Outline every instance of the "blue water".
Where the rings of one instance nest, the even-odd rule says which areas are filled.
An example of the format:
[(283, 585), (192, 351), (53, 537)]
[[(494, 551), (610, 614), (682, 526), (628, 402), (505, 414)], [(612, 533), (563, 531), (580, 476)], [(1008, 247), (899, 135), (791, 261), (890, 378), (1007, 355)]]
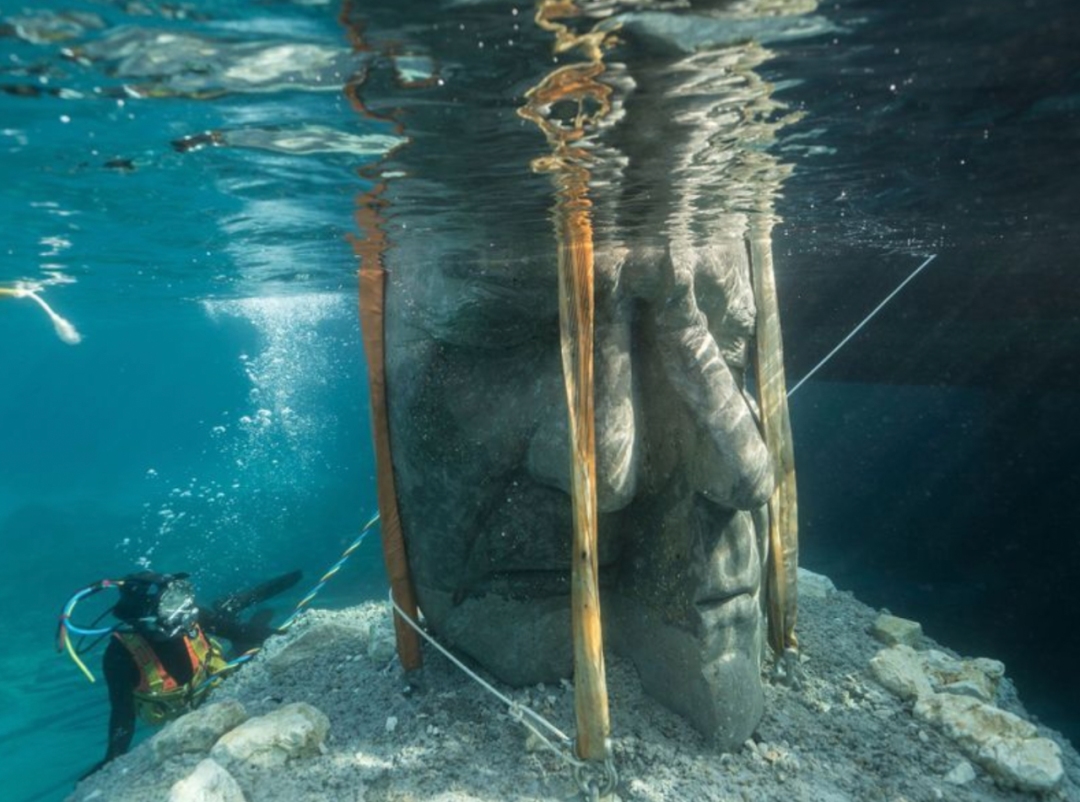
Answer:
[[(0, 786), (5, 800), (60, 799), (104, 753), (107, 706), (103, 683), (92, 686), (54, 648), (56, 618), (67, 595), (89, 582), (147, 565), (162, 571), (190, 571), (204, 599), (297, 567), (313, 582), (351, 540), (375, 508), (364, 361), (356, 307), (356, 258), (344, 234), (351, 230), (352, 196), (364, 187), (355, 170), (368, 159), (362, 154), (291, 155), (216, 147), (180, 154), (170, 141), (211, 128), (323, 125), (360, 135), (376, 129), (353, 115), (340, 91), (233, 95), (216, 102), (100, 98), (94, 88), (118, 84), (101, 69), (59, 59), (59, 45), (34, 45), (9, 38), (0, 40), (5, 83), (66, 87), (81, 98), (0, 96), (0, 215), (4, 233), (0, 261), (0, 287), (18, 281), (44, 284), (42, 296), (77, 327), (84, 340), (77, 347), (62, 343), (37, 305), (5, 298), (0, 316), (0, 539), (5, 557), (0, 562), (0, 707)], [(327, 8), (279, 7), (272, 12), (242, 4), (205, 3), (219, 20), (232, 25), (241, 10), (248, 31), (283, 23), (297, 37), (342, 49), (341, 29)], [(372, 539), (353, 557), (346, 574), (320, 595), (320, 603), (340, 605), (383, 594), (378, 542)], [(92, 11), (114, 24), (126, 21), (118, 10), (98, 3), (48, 5)], [(127, 22), (207, 31), (205, 24), (137, 17)], [(299, 598), (300, 586), (278, 605), (282, 612)], [(131, 170), (105, 166), (113, 159), (130, 160)]]
[[(386, 152), (395, 128), (383, 118), (359, 115), (340, 88), (363, 70), (365, 55), (351, 54), (337, 3), (195, 2), (183, 16), (152, 2), (147, 16), (125, 14), (120, 4), (47, 0), (33, 8), (90, 12), (102, 21), (59, 42), (0, 36), (0, 86), (35, 87), (38, 96), (0, 92), (0, 288), (28, 282), (84, 337), (75, 347), (60, 340), (40, 308), (26, 300), (0, 298), (0, 699), (0, 786), (13, 802), (62, 799), (78, 775), (103, 755), (107, 709), (102, 684), (90, 685), (53, 644), (56, 615), (69, 594), (90, 581), (143, 567), (191, 571), (204, 599), (299, 566), (310, 579), (334, 560), (375, 508), (365, 369), (357, 316), (356, 201), (375, 186), (365, 171)], [(806, 112), (775, 148), (797, 167), (779, 203), (776, 256), (791, 379), (800, 377), (931, 252), (939, 255), (932, 267), (793, 400), (804, 560), (870, 602), (922, 620), (930, 634), (966, 652), (1003, 658), (1035, 713), (1080, 738), (1080, 702), (1070, 668), (1080, 656), (1065, 641), (1079, 610), (1070, 586), (1079, 574), (1076, 447), (1080, 333), (1073, 270), (1080, 247), (1068, 204), (1077, 200), (1080, 75), (1069, 3), (910, 3), (895, 11), (857, 0), (819, 8), (829, 25), (821, 35), (771, 43), (776, 56), (761, 69), (790, 107)], [(205, 97), (136, 98), (126, 94), (112, 62), (66, 59), (61, 50), (101, 40), (124, 24), (224, 39), (314, 44), (341, 58), (317, 80)], [(382, 596), (384, 583), (377, 542), (371, 539), (319, 599), (331, 606)], [(465, 15), (483, 31), (509, 29), (508, 4), (446, 5), (439, 13)], [(386, 6), (369, 9), (390, 39), (438, 22)], [(322, 149), (292, 154), (265, 146), (280, 131), (311, 134)], [(235, 132), (233, 146), (183, 150), (172, 143), (213, 129)], [(523, 61), (504, 100), (509, 108), (546, 65)], [(465, 51), (446, 74), (481, 85)], [(409, 99), (381, 84), (386, 112)], [(14, 26), (22, 9), (5, 4), (0, 16)]]

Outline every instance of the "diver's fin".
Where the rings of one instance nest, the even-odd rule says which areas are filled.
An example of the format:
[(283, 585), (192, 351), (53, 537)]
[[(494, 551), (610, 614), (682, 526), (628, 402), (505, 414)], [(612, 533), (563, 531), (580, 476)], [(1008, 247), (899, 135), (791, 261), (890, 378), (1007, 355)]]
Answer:
[(296, 570), (269, 580), (251, 588), (231, 594), (216, 601), (213, 606), (217, 609), (227, 613), (235, 614), (280, 594), (297, 584), (302, 577), (302, 571)]

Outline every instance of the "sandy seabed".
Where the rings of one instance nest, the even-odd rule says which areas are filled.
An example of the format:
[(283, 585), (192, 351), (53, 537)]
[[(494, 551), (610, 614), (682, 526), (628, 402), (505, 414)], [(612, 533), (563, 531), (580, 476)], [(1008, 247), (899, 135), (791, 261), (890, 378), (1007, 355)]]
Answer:
[[(735, 753), (721, 754), (677, 716), (642, 694), (632, 664), (610, 655), (607, 662), (614, 755), (618, 771), (617, 798), (625, 802), (782, 802), (1080, 801), (1080, 757), (1062, 736), (1039, 725), (1039, 734), (1061, 745), (1065, 777), (1054, 791), (1040, 795), (1003, 788), (976, 765), (975, 778), (959, 786), (945, 777), (967, 758), (953, 742), (912, 715), (913, 702), (901, 701), (876, 683), (868, 669), (869, 660), (883, 647), (868, 634), (878, 613), (846, 592), (799, 601), (803, 681), (796, 687), (766, 680), (766, 714), (753, 739)], [(237, 766), (230, 768), (247, 802), (530, 802), (581, 799), (571, 770), (560, 758), (535, 743), (504, 706), (432, 649), (426, 649), (420, 689), (405, 693), (400, 665), (372, 642), (389, 638), (389, 607), (372, 602), (348, 610), (309, 612), (287, 635), (273, 639), (259, 656), (215, 691), (213, 701), (239, 700), (253, 717), (295, 702), (308, 702), (327, 714), (331, 728), (321, 753), (269, 768)], [(68, 802), (166, 802), (175, 783), (189, 775), (206, 754), (180, 755), (158, 763), (149, 740), (78, 786)], [(555, 685), (503, 691), (540, 712), (565, 732), (573, 733), (573, 694), (569, 682)], [(274, 662), (308, 632), (326, 624), (345, 626), (354, 637), (337, 637), (311, 658), (285, 668)], [(997, 706), (1030, 720), (1007, 677), (998, 691)]]

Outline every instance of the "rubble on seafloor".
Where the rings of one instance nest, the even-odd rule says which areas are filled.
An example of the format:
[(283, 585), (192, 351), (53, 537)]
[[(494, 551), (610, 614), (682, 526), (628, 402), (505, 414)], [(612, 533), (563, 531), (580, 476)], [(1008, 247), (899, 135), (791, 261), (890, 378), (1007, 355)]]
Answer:
[[(615, 656), (607, 657), (613, 749), (618, 779), (612, 799), (634, 802), (689, 800), (711, 802), (931, 802), (945, 799), (958, 802), (1080, 801), (1080, 755), (1059, 735), (1030, 720), (1001, 662), (983, 658), (963, 659), (924, 636), (919, 625), (868, 608), (821, 576), (800, 570), (800, 669), (795, 682), (766, 684), (766, 714), (753, 738), (736, 752), (721, 754), (674, 714), (642, 694), (631, 665)], [(68, 802), (422, 802), (532, 802), (573, 799), (578, 789), (570, 766), (518, 723), (506, 708), (439, 655), (428, 651), (419, 686), (407, 688), (394, 656), (392, 628), (387, 604), (370, 603), (346, 610), (308, 612), (287, 635), (273, 639), (256, 659), (216, 690), (210, 703), (173, 723), (78, 786)], [(570, 733), (574, 722), (572, 685), (564, 683), (503, 691)]]

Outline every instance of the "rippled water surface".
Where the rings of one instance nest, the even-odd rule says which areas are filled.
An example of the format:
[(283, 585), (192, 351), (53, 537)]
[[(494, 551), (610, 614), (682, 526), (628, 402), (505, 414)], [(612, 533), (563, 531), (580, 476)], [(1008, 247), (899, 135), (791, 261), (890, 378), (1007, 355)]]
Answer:
[[(1066, 0), (871, 3), (867, 1), (579, 2), (577, 16), (540, 15), (532, 5), (512, 2), (44, 2), (0, 5), (0, 289), (33, 291), (75, 329), (57, 329), (30, 298), (0, 297), (0, 774), (6, 800), (60, 799), (105, 748), (105, 696), (51, 650), (55, 613), (73, 589), (140, 564), (193, 572), (208, 597), (248, 580), (302, 566), (310, 575), (331, 562), (375, 506), (363, 360), (356, 312), (357, 259), (448, 253), (468, 273), (499, 282), (548, 253), (554, 262), (556, 229), (586, 208), (593, 238), (641, 254), (772, 225), (790, 379), (802, 377), (926, 257), (934, 263), (793, 400), (805, 559), (868, 601), (923, 620), (929, 633), (965, 651), (1003, 658), (1033, 709), (1050, 723), (1080, 735), (1080, 700), (1069, 668), (1080, 655), (1061, 641), (1078, 611), (1069, 583), (1080, 571), (1075, 500), (1080, 331), (1075, 272), (1080, 243), (1072, 215), (1080, 172), (1080, 11)], [(377, 547), (369, 543), (325, 599), (338, 604), (383, 592)], [(511, 333), (518, 314), (510, 291), (502, 314)], [(1048, 666), (1050, 649), (1073, 650)]]

